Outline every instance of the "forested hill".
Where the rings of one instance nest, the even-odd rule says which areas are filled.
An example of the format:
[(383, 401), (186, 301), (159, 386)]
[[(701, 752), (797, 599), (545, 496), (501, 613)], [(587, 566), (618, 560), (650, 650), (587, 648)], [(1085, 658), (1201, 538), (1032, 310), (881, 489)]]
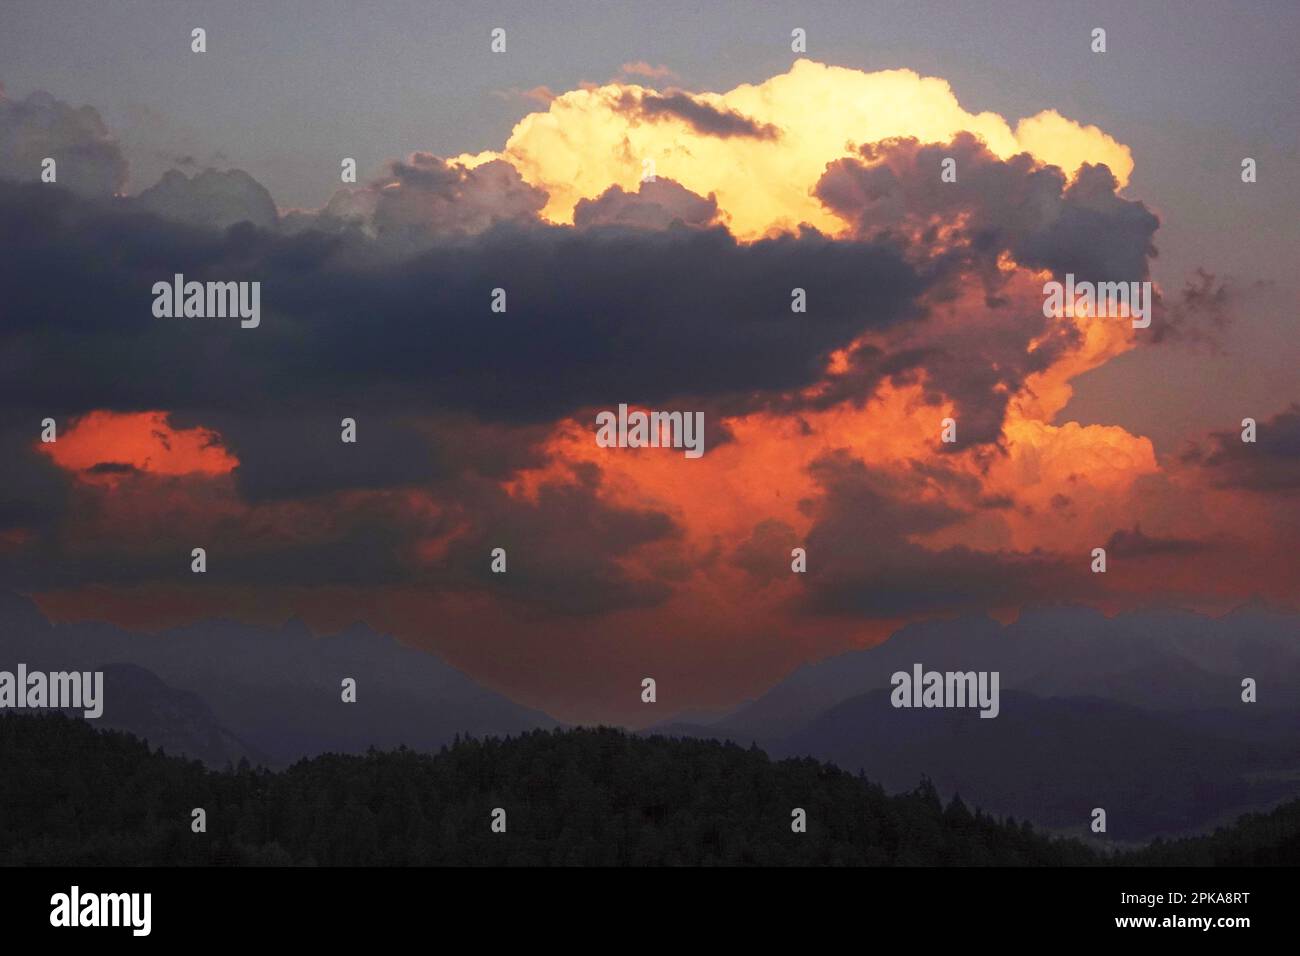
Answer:
[[(53, 715), (0, 716), (0, 865), (36, 864), (601, 865), (1087, 865), (1100, 858), (1079, 841), (1051, 840), (1024, 825), (971, 811), (956, 799), (946, 809), (925, 781), (914, 793), (892, 796), (862, 778), (810, 759), (773, 761), (761, 751), (708, 741), (639, 737), (611, 729), (543, 730), (504, 740), (460, 740), (435, 755), (403, 750), (310, 758), (277, 773), (244, 767), (214, 773), (196, 762), (163, 755), (128, 734), (97, 731), (84, 721)], [(1299, 812), (1279, 824), (1292, 834), (1284, 852), (1295, 860)], [(1162, 844), (1159, 863), (1176, 863), (1182, 844)], [(191, 832), (192, 810), (206, 811), (207, 833)], [(806, 811), (807, 833), (792, 832), (792, 810)], [(1275, 828), (1241, 834), (1243, 840), (1278, 840)], [(505, 833), (492, 831), (495, 809), (504, 809)], [(1214, 848), (1197, 845), (1196, 859), (1213, 858)]]

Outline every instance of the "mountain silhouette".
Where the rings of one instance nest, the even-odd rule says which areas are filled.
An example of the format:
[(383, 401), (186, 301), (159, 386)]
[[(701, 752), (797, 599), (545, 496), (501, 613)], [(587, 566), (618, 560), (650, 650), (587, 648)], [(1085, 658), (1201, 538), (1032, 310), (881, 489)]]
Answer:
[(949, 709), (908, 710), (891, 707), (888, 691), (874, 691), (836, 705), (773, 750), (774, 756), (807, 755), (864, 773), (893, 792), (911, 786), (923, 774), (930, 776), (941, 796), (958, 794), (995, 812), (1030, 819), (1046, 827), (1086, 837), (1092, 808), (1106, 808), (1110, 837), (1129, 840), (1180, 832), (1231, 813), (1271, 804), (1296, 794), (1292, 772), (1300, 768), (1300, 709), (1289, 713), (1293, 733), (1282, 739), (1252, 741), (1252, 721), (1265, 712), (1244, 707), (1230, 713), (1219, 712), (1211, 730), (1173, 713), (1158, 713), (1095, 698), (1040, 698), (1017, 691), (1003, 692), (999, 717), (982, 720), (975, 711)]
[(759, 697), (710, 728), (739, 740), (773, 741), (789, 736), (830, 707), (851, 697), (890, 686), (890, 675), (920, 662), (929, 670), (999, 671), (1002, 690), (1015, 689), (1042, 697), (1096, 697), (1154, 710), (1193, 710), (1240, 706), (1241, 680), (1249, 676), (1259, 682), (1258, 708), (1292, 708), (1300, 698), (1300, 619), (1258, 607), (1244, 607), (1217, 619), (1187, 611), (1137, 611), (1108, 618), (1097, 610), (1076, 607), (1026, 609), (1015, 623), (1004, 625), (982, 615), (927, 621), (905, 626), (879, 645), (845, 653), (801, 667)]
[[(210, 621), (153, 634), (135, 633), (100, 623), (51, 625), (29, 600), (10, 594), (0, 604), (0, 669), (12, 669), (20, 661), (33, 670), (106, 670), (105, 725), (130, 730), (156, 743), (170, 742), (181, 751), (219, 766), (237, 754), (276, 767), (323, 752), (358, 753), (372, 746), (435, 749), (460, 734), (499, 735), (555, 726), (555, 720), (483, 687), (432, 654), (409, 647), (358, 624), (337, 635), (317, 637), (298, 620), (277, 629), (258, 628), (227, 621)], [(196, 725), (184, 745), (152, 715), (181, 705), (177, 692), (194, 695), (181, 709)], [(356, 703), (342, 701), (342, 680), (356, 680)], [(108, 680), (111, 665), (131, 665), (138, 671), (117, 669), (115, 681)]]
[[(667, 721), (657, 729), (681, 735), (756, 744), (779, 756), (809, 755), (865, 772), (891, 790), (909, 787), (924, 772), (944, 795), (960, 792), (993, 811), (1029, 818), (1042, 825), (1076, 833), (1094, 806), (1108, 807), (1112, 835), (1130, 840), (1203, 829), (1236, 812), (1267, 807), (1300, 793), (1300, 650), (1294, 617), (1248, 606), (1218, 619), (1183, 611), (1134, 612), (1110, 618), (1083, 607), (1027, 610), (1015, 624), (1004, 625), (983, 616), (924, 622), (902, 628), (882, 644), (801, 667), (755, 700), (716, 722)], [(938, 671), (998, 671), (1002, 710), (996, 719), (981, 719), (972, 711), (897, 709), (890, 705), (891, 675), (917, 664)], [(1242, 679), (1257, 682), (1258, 703), (1242, 702)]]

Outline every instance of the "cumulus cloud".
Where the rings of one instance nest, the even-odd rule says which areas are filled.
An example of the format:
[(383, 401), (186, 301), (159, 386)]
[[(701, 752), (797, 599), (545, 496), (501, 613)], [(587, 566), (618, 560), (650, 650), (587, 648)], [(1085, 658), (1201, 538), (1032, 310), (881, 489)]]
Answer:
[[(1106, 168), (1082, 165), (1073, 179), (1023, 153), (1001, 160), (970, 133), (959, 133), (950, 143), (923, 144), (914, 139), (894, 139), (861, 147), (857, 156), (831, 162), (813, 192), (862, 240), (893, 241), (940, 279), (927, 300), (932, 322), (918, 329), (900, 327), (896, 336), (862, 342), (844, 355), (841, 373), (823, 390), (806, 398), (818, 406), (842, 400), (887, 377), (895, 383), (920, 382), (936, 405), (951, 400), (962, 423), (963, 440), (944, 450), (957, 453), (970, 445), (997, 441), (1003, 432), (1008, 407), (1027, 385), (1091, 343), (1109, 342), (1101, 353), (1125, 349), (1131, 340), (1113, 319), (1104, 336), (1042, 314), (1042, 271), (1062, 278), (1070, 272), (1080, 281), (1135, 281), (1147, 279), (1158, 220), (1142, 203), (1118, 198), (1116, 181)], [(944, 182), (940, 174), (945, 160), (955, 160), (956, 181)]]
[[(502, 152), (444, 159), (422, 152), (392, 163), (376, 182), (339, 190), (324, 209), (277, 215), (269, 196), (242, 173), (172, 174), (136, 200), (84, 199), (60, 187), (0, 182), (0, 280), (11, 312), (0, 330), (0, 402), (8, 413), (0, 431), (0, 582), (33, 590), (101, 584), (153, 594), (192, 584), (184, 558), (199, 539), (211, 548), (209, 606), (237, 588), (264, 607), (328, 589), (343, 608), (407, 606), (406, 633), (496, 631), (535, 655), (567, 654), (576, 667), (644, 667), (651, 650), (679, 640), (672, 661), (751, 661), (756, 683), (811, 648), (834, 651), (875, 623), (966, 608), (1013, 608), (1047, 595), (1103, 603), (1139, 578), (1088, 574), (1086, 554), (1100, 542), (1167, 578), (1170, 562), (1204, 561), (1167, 591), (1191, 595), (1204, 575), (1224, 575), (1224, 596), (1261, 577), (1199, 542), (1212, 531), (1186, 525), (1206, 494), (1288, 486), (1287, 414), (1261, 426), (1261, 444), (1244, 449), (1218, 434), (1171, 478), (1146, 439), (1114, 426), (1057, 422), (1074, 378), (1136, 344), (1128, 323), (1043, 317), (1041, 284), (1052, 272), (1114, 280), (1146, 278), (1158, 219), (1140, 202), (1119, 196), (1131, 165), (1126, 146), (1056, 115), (1018, 124), (962, 109), (946, 82), (901, 70), (871, 75), (802, 61), (781, 77), (719, 94), (662, 94), (621, 83), (566, 92), (520, 122)], [(704, 458), (594, 445), (593, 412), (623, 403), (706, 412)], [(256, 332), (217, 320), (154, 319), (150, 287), (178, 271), (193, 279), (261, 281), (263, 318)], [(1164, 326), (1205, 325), (1225, 304), (1213, 286), (1194, 288)], [(37, 447), (32, 425), (47, 415), (83, 423), (59, 457)], [(808, 547), (809, 574), (790, 573), (790, 548)], [(488, 553), (506, 547), (510, 573), (491, 575)], [(358, 446), (338, 441), (342, 417), (357, 419)], [(939, 421), (957, 419), (958, 442), (939, 443)], [(508, 291), (507, 313), (489, 310), (492, 289)], [(957, 182), (938, 178), (945, 157), (957, 159)], [(613, 614), (629, 650), (610, 650)], [(644, 158), (657, 160), (657, 182), (641, 182)], [(1205, 508), (1221, 526), (1245, 512)], [(795, 287), (807, 292), (807, 311), (790, 310)]]
[(554, 222), (570, 222), (578, 200), (596, 198), (614, 183), (630, 191), (641, 178), (645, 159), (654, 159), (658, 175), (668, 176), (698, 195), (714, 194), (737, 235), (748, 239), (807, 223), (827, 232), (837, 232), (844, 224), (811, 193), (829, 163), (855, 153), (860, 145), (906, 136), (924, 143), (950, 141), (963, 130), (976, 136), (1001, 160), (1026, 151), (1040, 162), (1057, 165), (1069, 179), (1084, 163), (1105, 164), (1123, 187), (1133, 164), (1129, 149), (1094, 127), (1082, 126), (1055, 114), (1043, 114), (1013, 127), (1002, 117), (990, 112), (974, 114), (962, 108), (947, 81), (906, 70), (864, 72), (800, 59), (784, 74), (717, 94), (658, 93), (633, 84), (615, 83), (565, 92), (549, 102), (547, 110), (523, 117), (500, 153), (457, 158), (471, 164), (493, 157), (509, 160), (527, 181), (548, 193), (544, 215)]
[[(978, 263), (985, 277), (996, 276), (995, 266), (1000, 255), (1011, 254), (1017, 263), (1032, 269), (1048, 269), (1059, 276), (1072, 271), (1079, 281), (1128, 281), (1146, 278), (1159, 219), (1140, 202), (1119, 198), (1117, 181), (1108, 169), (1084, 164), (1072, 182), (1057, 166), (1042, 166), (1025, 152), (1002, 161), (970, 133), (961, 133), (949, 144), (922, 144), (913, 138), (863, 145), (859, 157), (834, 161), (814, 189), (817, 196), (860, 236), (877, 236), (899, 230), (927, 238), (948, 252), (960, 252)], [(956, 181), (944, 183), (940, 177), (944, 160), (955, 160)]]
[(599, 225), (617, 225), (662, 230), (677, 222), (693, 226), (707, 226), (716, 219), (718, 212), (716, 199), (711, 195), (707, 198), (696, 195), (670, 179), (658, 178), (654, 181), (642, 182), (636, 192), (625, 191), (621, 186), (613, 186), (594, 200), (580, 200), (574, 211), (574, 225), (581, 228)]
[(544, 192), (524, 182), (515, 168), (505, 162), (492, 161), (470, 168), (451, 163), (427, 153), (415, 153), (408, 160), (391, 162), (388, 175), (370, 187), (376, 197), (374, 228), (381, 237), (419, 242), (432, 237), (476, 235), (499, 223), (534, 221), (547, 200)]
[(252, 177), (242, 170), (220, 171), (209, 169), (198, 173), (191, 178), (176, 170), (168, 170), (158, 183), (140, 193), (135, 200), (142, 208), (161, 217), (199, 227), (222, 229), (243, 221), (264, 229), (273, 228), (278, 222), (278, 212), (270, 193)]
[(21, 181), (40, 181), (43, 161), (47, 157), (56, 160), (57, 183), (84, 196), (109, 196), (121, 191), (126, 182), (128, 167), (116, 140), (109, 132), (97, 111), (89, 106), (75, 108), (42, 91), (33, 92), (23, 99), (10, 99), (0, 89), (0, 177)]
[(379, 252), (390, 259), (432, 248), (441, 241), (477, 236), (500, 224), (538, 224), (546, 194), (523, 181), (516, 168), (498, 159), (471, 166), (448, 161), (425, 152), (416, 152), (404, 160), (391, 160), (384, 175), (367, 185), (339, 188), (321, 210), (294, 210), (283, 219), (283, 231), (290, 234), (314, 231), (380, 240)]

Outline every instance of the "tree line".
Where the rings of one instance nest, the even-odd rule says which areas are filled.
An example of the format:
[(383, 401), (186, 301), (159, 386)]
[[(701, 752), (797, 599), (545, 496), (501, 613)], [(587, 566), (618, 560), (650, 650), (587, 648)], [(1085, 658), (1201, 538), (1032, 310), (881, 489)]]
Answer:
[[(633, 735), (610, 727), (539, 731), (503, 739), (458, 738), (435, 754), (404, 749), (314, 757), (277, 772), (242, 764), (217, 771), (155, 749), (129, 734), (96, 730), (84, 721), (53, 714), (0, 717), (0, 865), (597, 865), (792, 865), (811, 866), (1094, 865), (1117, 862), (1150, 865), (1293, 865), (1300, 860), (1300, 800), (1200, 839), (1164, 842), (1118, 857), (1099, 854), (1080, 840), (1048, 837), (1025, 822), (993, 817), (954, 798), (946, 806), (928, 779), (910, 793), (891, 795), (868, 780), (810, 758), (774, 761), (759, 749), (712, 741)], [(194, 809), (204, 810), (205, 832), (195, 832)], [(798, 832), (796, 808), (804, 812), (806, 831)]]

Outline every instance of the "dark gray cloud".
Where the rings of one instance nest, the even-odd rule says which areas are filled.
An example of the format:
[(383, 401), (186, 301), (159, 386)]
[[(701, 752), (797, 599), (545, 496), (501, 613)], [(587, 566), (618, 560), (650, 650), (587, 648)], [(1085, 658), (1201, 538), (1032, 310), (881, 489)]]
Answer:
[[(958, 453), (999, 440), (1009, 399), (1021, 389), (1029, 376), (1049, 368), (1062, 354), (1077, 345), (1078, 333), (1072, 327), (1053, 323), (1043, 317), (1040, 308), (1026, 310), (1005, 302), (987, 306), (987, 315), (973, 316), (970, 323), (950, 323), (940, 329), (922, 324), (896, 326), (897, 341), (857, 344), (845, 352), (842, 369), (814, 390), (797, 393), (769, 393), (759, 399), (776, 411), (829, 408), (845, 402), (860, 407), (871, 401), (880, 385), (887, 381), (896, 387), (922, 386), (924, 400), (937, 407), (947, 399), (956, 404), (957, 442), (938, 446), (941, 452)], [(926, 299), (927, 304), (941, 304), (951, 283), (963, 272), (947, 272), (957, 264), (948, 258), (927, 271), (935, 280)]]
[(1186, 539), (1154, 537), (1146, 535), (1138, 524), (1132, 529), (1117, 529), (1106, 542), (1105, 547), (1108, 555), (1119, 557), (1140, 557), (1170, 554), (1181, 554), (1199, 550), (1204, 547), (1203, 543)]
[[(509, 425), (482, 421), (471, 415), (426, 411), (419, 417), (405, 417), (357, 392), (346, 400), (321, 406), (285, 405), (255, 416), (215, 411), (173, 413), (168, 424), (177, 429), (202, 427), (218, 433), (221, 445), (240, 460), (233, 474), (240, 496), (250, 502), (311, 497), (343, 490), (383, 489), (410, 486), (431, 487), (465, 475), (505, 482), (521, 469), (541, 467), (548, 459), (541, 447), (550, 430), (544, 425)], [(354, 442), (342, 442), (342, 421), (348, 417), (355, 423)]]
[(1043, 553), (992, 553), (956, 547), (932, 551), (912, 542), (911, 536), (940, 530), (967, 516), (965, 511), (944, 501), (922, 496), (927, 476), (917, 474), (898, 476), (874, 470), (844, 451), (823, 456), (810, 467), (825, 496), (810, 505), (815, 521), (807, 536), (809, 571), (800, 578), (807, 588), (806, 605), (814, 613), (884, 618), (908, 614), (1008, 606), (1055, 595), (1064, 600), (1095, 596), (1098, 586), (1082, 558), (1075, 568)]
[[(47, 489), (33, 480), (0, 499), (0, 532), (19, 527), (32, 536), (20, 551), (0, 547), (0, 587), (27, 592), (82, 586), (183, 586), (192, 588), (415, 585), (426, 593), (484, 591), (547, 615), (584, 615), (657, 604), (670, 594), (668, 583), (632, 577), (617, 560), (644, 543), (678, 538), (680, 531), (668, 516), (652, 510), (610, 506), (599, 501), (600, 471), (590, 464), (576, 469), (570, 481), (542, 483), (535, 498), (512, 496), (497, 481), (469, 472), (427, 478), (416, 487), (350, 491), (329, 480), (328, 496), (313, 497), (316, 487), (294, 487), (303, 497), (256, 500), (250, 508), (238, 507), (227, 478), (159, 475), (119, 463), (99, 463), (86, 471), (115, 483), (79, 482), (69, 488), (66, 477), (55, 473)], [(498, 546), (507, 550), (508, 573), (490, 573), (491, 551)], [(121, 526), (121, 515), (144, 509), (151, 517), (144, 528)], [(206, 574), (191, 573), (191, 548), (206, 549)], [(222, 515), (219, 521), (207, 521), (206, 511)], [(78, 535), (64, 533), (75, 523)]]
[[(913, 139), (890, 140), (861, 147), (861, 157), (833, 161), (815, 189), (817, 196), (865, 237), (891, 234), (905, 227), (925, 234), (938, 221), (957, 224), (954, 251), (978, 265), (992, 295), (997, 292), (995, 261), (1005, 251), (1026, 267), (1074, 274), (1079, 281), (1135, 281), (1148, 278), (1148, 259), (1156, 254), (1152, 241), (1160, 220), (1141, 203), (1119, 198), (1116, 179), (1107, 167), (1084, 164), (1070, 184), (1057, 166), (1039, 167), (1027, 153), (1000, 160), (970, 133), (959, 133), (950, 144), (922, 144)], [(956, 160), (956, 182), (941, 181), (942, 164), (947, 157)]]
[(1212, 433), (1207, 444), (1194, 446), (1183, 455), (1183, 460), (1203, 467), (1215, 483), (1223, 487), (1235, 487), (1257, 492), (1282, 495), (1293, 495), (1300, 491), (1300, 403), (1293, 403), (1288, 409), (1265, 421), (1257, 422), (1255, 443), (1242, 441), (1242, 429)]
[(634, 112), (644, 118), (651, 120), (665, 116), (673, 116), (686, 122), (699, 133), (724, 138), (736, 136), (770, 140), (779, 137), (779, 130), (770, 124), (760, 123), (733, 110), (718, 107), (680, 91), (673, 91), (666, 93), (643, 92), (639, 95), (624, 93), (619, 102), (619, 108), (626, 112)]
[(70, 477), (46, 456), (36, 452), (44, 416), (35, 409), (5, 405), (5, 421), (0, 427), (0, 532), (44, 532), (53, 527), (66, 511), (69, 493)]
[[(170, 423), (179, 428), (202, 426), (220, 434), (222, 446), (241, 461), (233, 474), (242, 498), (251, 501), (309, 497), (347, 489), (379, 489), (426, 483), (448, 475), (452, 469), (441, 459), (424, 422), (394, 418), (389, 408), (371, 415), (365, 402), (353, 401), (327, 413), (324, 408), (286, 407), (270, 409), (264, 415), (252, 416), (213, 412), (173, 415)], [(354, 420), (357, 442), (343, 443), (341, 422), (345, 417)]]
[(800, 542), (793, 528), (784, 522), (776, 519), (764, 519), (755, 525), (750, 535), (736, 547), (733, 557), (733, 563), (744, 570), (759, 583), (767, 584), (791, 572), (792, 551)]
[(1152, 344), (1172, 342), (1206, 346), (1215, 352), (1220, 349), (1219, 335), (1234, 322), (1241, 292), (1233, 282), (1220, 280), (1199, 267), (1167, 308), (1159, 310), (1152, 323), (1150, 340)]
[[(0, 185), (0, 276), (15, 318), (0, 332), (9, 360), (0, 398), (65, 415), (95, 408), (268, 413), (289, 402), (323, 406), (352, 401), (412, 411), (452, 408), (499, 421), (542, 422), (588, 407), (800, 388), (818, 379), (829, 353), (866, 328), (889, 326), (919, 315), (916, 298), (929, 282), (889, 244), (832, 241), (812, 232), (741, 246), (723, 229), (618, 230), (504, 226), (403, 259), (377, 258), (364, 240), (309, 231), (287, 237), (241, 224), (222, 232), (190, 228), (139, 213), (125, 204), (81, 203), (59, 189)], [(189, 280), (260, 281), (263, 316), (257, 330), (221, 319), (156, 319), (152, 314), (152, 285), (178, 272)], [(792, 320), (788, 303), (794, 285), (819, 289), (816, 311)], [(507, 313), (490, 311), (494, 288), (507, 290)]]
[[(649, 509), (613, 508), (595, 498), (601, 481), (599, 468), (589, 464), (574, 468), (575, 483), (542, 484), (535, 502), (506, 495), (500, 488), (484, 483), (476, 486), (476, 493), (463, 498), (465, 511), (479, 515), (474, 532), (457, 539), (449, 551), (442, 571), (453, 580), (490, 588), (496, 595), (563, 614), (582, 615), (603, 613), (614, 609), (657, 605), (669, 596), (670, 587), (659, 579), (634, 579), (620, 568), (618, 560), (640, 545), (680, 537), (680, 530), (669, 516)], [(491, 571), (490, 554), (494, 548), (506, 549), (508, 572), (499, 574)]]

